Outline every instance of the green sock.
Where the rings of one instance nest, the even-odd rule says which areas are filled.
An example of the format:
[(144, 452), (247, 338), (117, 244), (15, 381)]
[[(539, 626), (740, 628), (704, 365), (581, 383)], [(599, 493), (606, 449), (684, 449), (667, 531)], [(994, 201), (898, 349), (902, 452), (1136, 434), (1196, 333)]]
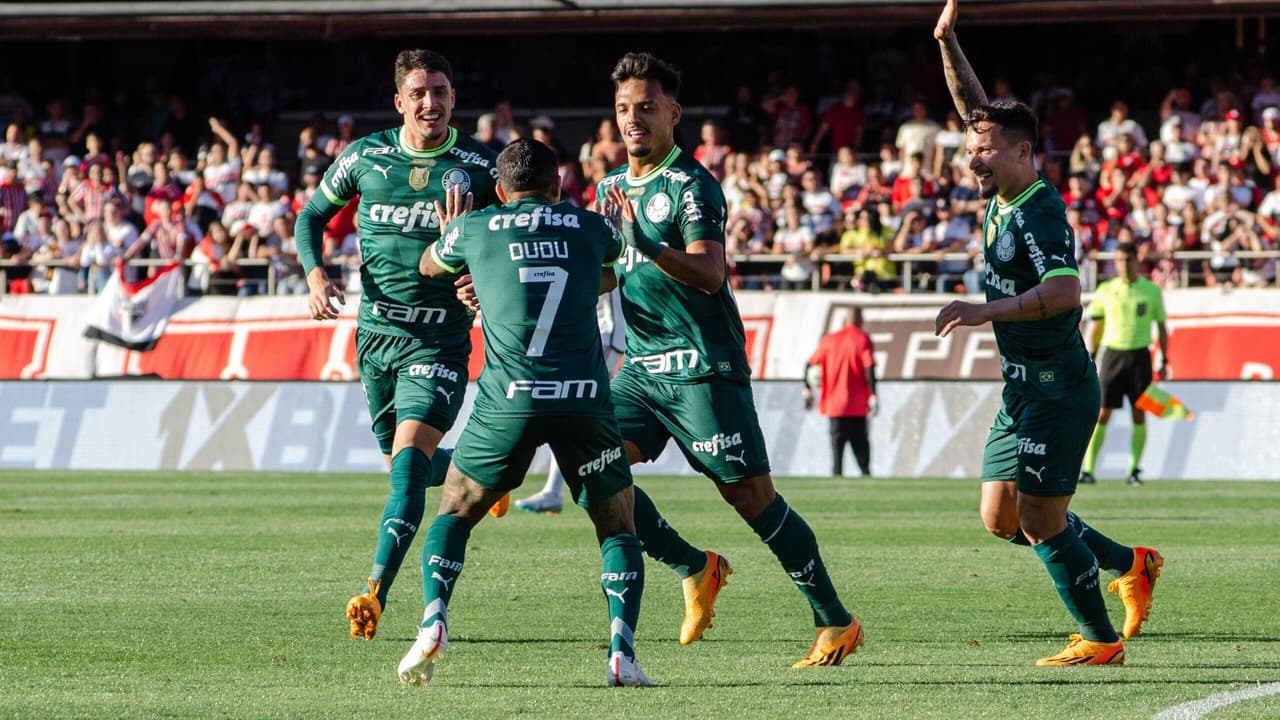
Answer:
[(423, 518), (427, 483), (432, 469), (432, 461), (420, 450), (411, 446), (400, 450), (392, 459), (390, 473), (390, 493), (384, 506), (378, 533), (370, 579), (381, 582), (377, 595), (380, 605), (385, 609), (389, 592)]
[(425, 610), (421, 627), (428, 627), (436, 620), (445, 620), (447, 607), (463, 567), (465, 552), (471, 529), (466, 519), (448, 515), (438, 515), (430, 526), (422, 547), (422, 566)]
[(1083, 472), (1093, 475), (1097, 458), (1103, 445), (1105, 439), (1107, 428), (1105, 424), (1099, 423), (1095, 425), (1095, 429), (1088, 444), (1083, 465)]
[(1100, 568), (1108, 571), (1115, 577), (1131, 569), (1134, 559), (1133, 548), (1117, 543), (1088, 525), (1073, 512), (1067, 511), (1068, 528), (1078, 535), (1095, 557)]
[(1069, 527), (1061, 533), (1032, 547), (1050, 574), (1056, 589), (1068, 611), (1079, 624), (1081, 633), (1086, 640), (1105, 642), (1115, 642), (1118, 638), (1108, 616), (1099, 585), (1097, 560), (1079, 536)]
[(686, 541), (661, 517), (652, 501), (638, 486), (634, 486), (634, 519), (636, 530), (636, 535), (642, 543), (644, 553), (659, 562), (666, 564), (682, 579), (702, 571), (706, 565), (706, 552), (693, 547)]
[(627, 532), (608, 536), (601, 545), (602, 563), (601, 585), (607, 600), (611, 632), (609, 653), (622, 652), (625, 657), (631, 660), (635, 658), (634, 633), (638, 620), (644, 583), (644, 561), (641, 543), (637, 537)]
[(426, 487), (430, 488), (443, 486), (452, 457), (454, 450), (453, 448), (437, 448), (431, 459), (430, 475)]
[[(1131, 569), (1134, 557), (1132, 548), (1115, 542), (1087, 524), (1072, 511), (1067, 511), (1068, 528), (1080, 538), (1094, 555), (1100, 568), (1107, 570), (1117, 577)], [(1009, 538), (1010, 543), (1025, 546), (1032, 545), (1020, 528), (1013, 537)]]
[(1131, 439), (1131, 461), (1129, 471), (1130, 475), (1140, 467), (1140, 461), (1145, 447), (1147, 432), (1146, 423), (1134, 425)]
[(840, 601), (821, 558), (815, 535), (802, 517), (788, 506), (780, 494), (749, 524), (770, 548), (792, 580), (812, 606), (815, 627), (850, 625), (852, 617)]

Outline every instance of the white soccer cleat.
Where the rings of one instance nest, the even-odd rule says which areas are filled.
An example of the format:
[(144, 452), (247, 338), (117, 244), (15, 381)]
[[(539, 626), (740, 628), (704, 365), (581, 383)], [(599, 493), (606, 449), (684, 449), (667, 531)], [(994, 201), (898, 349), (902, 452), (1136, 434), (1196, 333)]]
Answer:
[(614, 652), (608, 661), (606, 682), (608, 687), (652, 687), (656, 684), (643, 671), (636, 660), (626, 658), (622, 652)]
[(416, 640), (399, 664), (398, 675), (400, 682), (407, 685), (424, 685), (431, 680), (436, 662), (444, 657), (448, 647), (447, 630), (443, 621), (437, 621), (427, 628), (420, 629)]
[(561, 512), (563, 505), (563, 497), (543, 491), (524, 499), (514, 502), (517, 508), (527, 512), (556, 514)]

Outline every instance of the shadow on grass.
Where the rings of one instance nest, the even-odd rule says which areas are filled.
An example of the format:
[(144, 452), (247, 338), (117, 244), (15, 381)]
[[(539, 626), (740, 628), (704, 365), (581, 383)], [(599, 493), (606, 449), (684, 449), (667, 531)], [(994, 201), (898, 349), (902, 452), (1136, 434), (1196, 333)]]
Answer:
[[(1163, 639), (1214, 642), (1245, 642), (1280, 643), (1280, 637), (1262, 634), (1232, 633), (1223, 633), (1204, 631), (1155, 631), (1143, 633), (1132, 640), (1158, 640)], [(1063, 636), (1063, 632), (1021, 632), (1002, 635), (1003, 639), (1014, 641), (1027, 641), (1051, 639), (1059, 639)]]

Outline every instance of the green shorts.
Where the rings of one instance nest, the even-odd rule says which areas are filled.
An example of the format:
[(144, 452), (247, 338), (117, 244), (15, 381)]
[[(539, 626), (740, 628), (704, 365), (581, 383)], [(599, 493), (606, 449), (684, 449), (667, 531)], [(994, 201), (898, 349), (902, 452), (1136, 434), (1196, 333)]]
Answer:
[(473, 413), (460, 436), (452, 458), (453, 464), (460, 472), (486, 488), (507, 492), (521, 486), (537, 447), (549, 444), (576, 503), (585, 508), (594, 506), (633, 484), (621, 435), (613, 417), (552, 415), (524, 416), (494, 416), (483, 413)]
[(770, 473), (770, 466), (752, 395), (750, 385), (717, 378), (689, 384), (662, 382), (628, 364), (612, 379), (611, 390), (614, 412), (624, 438), (638, 446), (647, 461), (656, 459), (661, 453), (672, 437), (692, 467), (718, 483), (730, 483)]
[(983, 481), (1015, 480), (1018, 492), (1038, 496), (1065, 496), (1074, 494), (1083, 459), (1097, 420), (1101, 399), (1097, 375), (1091, 371), (1059, 400), (1034, 399), (1013, 391), (1007, 384), (1002, 395), (1003, 404), (991, 427), (984, 452), (982, 474)]
[(461, 350), (425, 347), (415, 338), (379, 334), (357, 328), (357, 358), (361, 382), (372, 421), (372, 430), (383, 454), (390, 454), (397, 423), (407, 420), (418, 420), (445, 433), (452, 427), (463, 404), (468, 377), (467, 366), (469, 345)]

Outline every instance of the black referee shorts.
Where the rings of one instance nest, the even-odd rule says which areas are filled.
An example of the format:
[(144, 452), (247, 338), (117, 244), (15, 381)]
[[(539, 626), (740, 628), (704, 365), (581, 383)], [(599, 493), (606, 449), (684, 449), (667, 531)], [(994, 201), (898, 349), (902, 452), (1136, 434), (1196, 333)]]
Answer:
[(1113, 409), (1122, 407), (1124, 399), (1128, 398), (1130, 407), (1152, 382), (1153, 371), (1150, 351), (1146, 348), (1134, 350), (1117, 350), (1106, 347), (1099, 374), (1102, 391), (1102, 407)]

